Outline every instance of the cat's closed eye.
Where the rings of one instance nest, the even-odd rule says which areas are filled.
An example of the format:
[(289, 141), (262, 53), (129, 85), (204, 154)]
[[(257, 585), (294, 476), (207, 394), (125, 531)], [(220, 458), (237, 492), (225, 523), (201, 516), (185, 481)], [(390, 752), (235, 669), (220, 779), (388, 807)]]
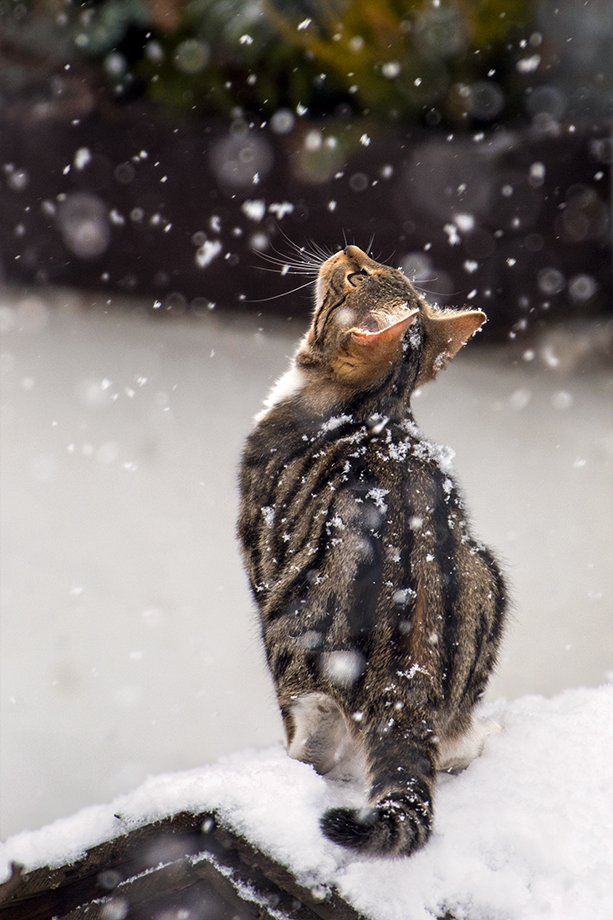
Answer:
[(365, 269), (361, 269), (358, 271), (350, 273), (347, 277), (347, 281), (354, 287), (370, 274)]

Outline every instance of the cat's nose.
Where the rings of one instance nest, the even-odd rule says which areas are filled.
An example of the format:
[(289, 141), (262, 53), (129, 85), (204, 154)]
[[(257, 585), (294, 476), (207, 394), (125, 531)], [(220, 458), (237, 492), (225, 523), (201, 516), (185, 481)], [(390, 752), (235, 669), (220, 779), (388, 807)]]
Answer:
[(348, 245), (343, 251), (344, 255), (348, 258), (354, 261), (361, 266), (363, 264), (370, 261), (368, 256), (358, 247), (354, 245)]

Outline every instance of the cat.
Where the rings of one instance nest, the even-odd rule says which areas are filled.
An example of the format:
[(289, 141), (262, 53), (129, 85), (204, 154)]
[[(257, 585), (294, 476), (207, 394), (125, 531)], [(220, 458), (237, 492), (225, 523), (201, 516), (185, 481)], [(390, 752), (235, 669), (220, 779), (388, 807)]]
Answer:
[(450, 451), (424, 440), (409, 408), (412, 391), (431, 380), (487, 319), (479, 310), (437, 310), (421, 297), (400, 270), (376, 262), (353, 244), (325, 260), (318, 269), (313, 320), (287, 372), (273, 389), (246, 444), (241, 463), (238, 533), (246, 569), (261, 618), (263, 639), (287, 737), (288, 753), (331, 779), (363, 776), (368, 788), (368, 805), (361, 809), (334, 807), (321, 817), (321, 830), (333, 843), (376, 856), (407, 856), (426, 842), (431, 832), (436, 769), (461, 769), (479, 752), (488, 729), (473, 723), (472, 711), (496, 662), (507, 605), (505, 581), (491, 552), (471, 535), (450, 464)]

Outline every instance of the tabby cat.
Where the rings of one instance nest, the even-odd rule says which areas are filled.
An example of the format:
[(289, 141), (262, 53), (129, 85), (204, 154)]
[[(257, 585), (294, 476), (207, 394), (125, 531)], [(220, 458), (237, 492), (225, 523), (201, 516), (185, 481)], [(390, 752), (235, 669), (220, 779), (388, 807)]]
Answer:
[(347, 246), (319, 267), (314, 318), (287, 372), (271, 393), (244, 450), (240, 475), (241, 501), (238, 530), (246, 567), (261, 617), (263, 637), (288, 740), (288, 754), (332, 778), (362, 775), (368, 786), (368, 805), (362, 809), (332, 807), (321, 819), (322, 832), (334, 842), (369, 854), (397, 856), (411, 853), (426, 842), (431, 831), (435, 770), (462, 768), (479, 752), (488, 729), (473, 723), (472, 713), (496, 660), (506, 608), (505, 582), (490, 551), (472, 537), (450, 465), (450, 451), (426, 441), (414, 422), (409, 402), (414, 389), (430, 380), (487, 319), (481, 311), (434, 310), (416, 291), (400, 271), (374, 261), (355, 246)]

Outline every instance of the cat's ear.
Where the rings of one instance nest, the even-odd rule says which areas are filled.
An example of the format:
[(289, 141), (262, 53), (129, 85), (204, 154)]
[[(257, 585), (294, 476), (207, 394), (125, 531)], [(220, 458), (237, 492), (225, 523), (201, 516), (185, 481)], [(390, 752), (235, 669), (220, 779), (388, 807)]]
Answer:
[(354, 342), (358, 347), (362, 347), (375, 352), (388, 349), (390, 345), (394, 347), (398, 346), (408, 328), (415, 320), (420, 311), (416, 309), (403, 316), (395, 322), (377, 331), (371, 331), (355, 328), (350, 331)]
[(420, 311), (416, 309), (404, 315), (400, 319), (377, 331), (372, 331), (356, 327), (348, 331), (348, 336), (345, 346), (334, 362), (335, 375), (343, 382), (353, 384), (370, 383), (383, 372), (397, 359), (405, 332), (418, 316)]
[(457, 352), (481, 327), (488, 319), (482, 311), (435, 310), (424, 302), (422, 309), (422, 318), (424, 339), (420, 369), (416, 383), (419, 386), (435, 378), (438, 373)]

